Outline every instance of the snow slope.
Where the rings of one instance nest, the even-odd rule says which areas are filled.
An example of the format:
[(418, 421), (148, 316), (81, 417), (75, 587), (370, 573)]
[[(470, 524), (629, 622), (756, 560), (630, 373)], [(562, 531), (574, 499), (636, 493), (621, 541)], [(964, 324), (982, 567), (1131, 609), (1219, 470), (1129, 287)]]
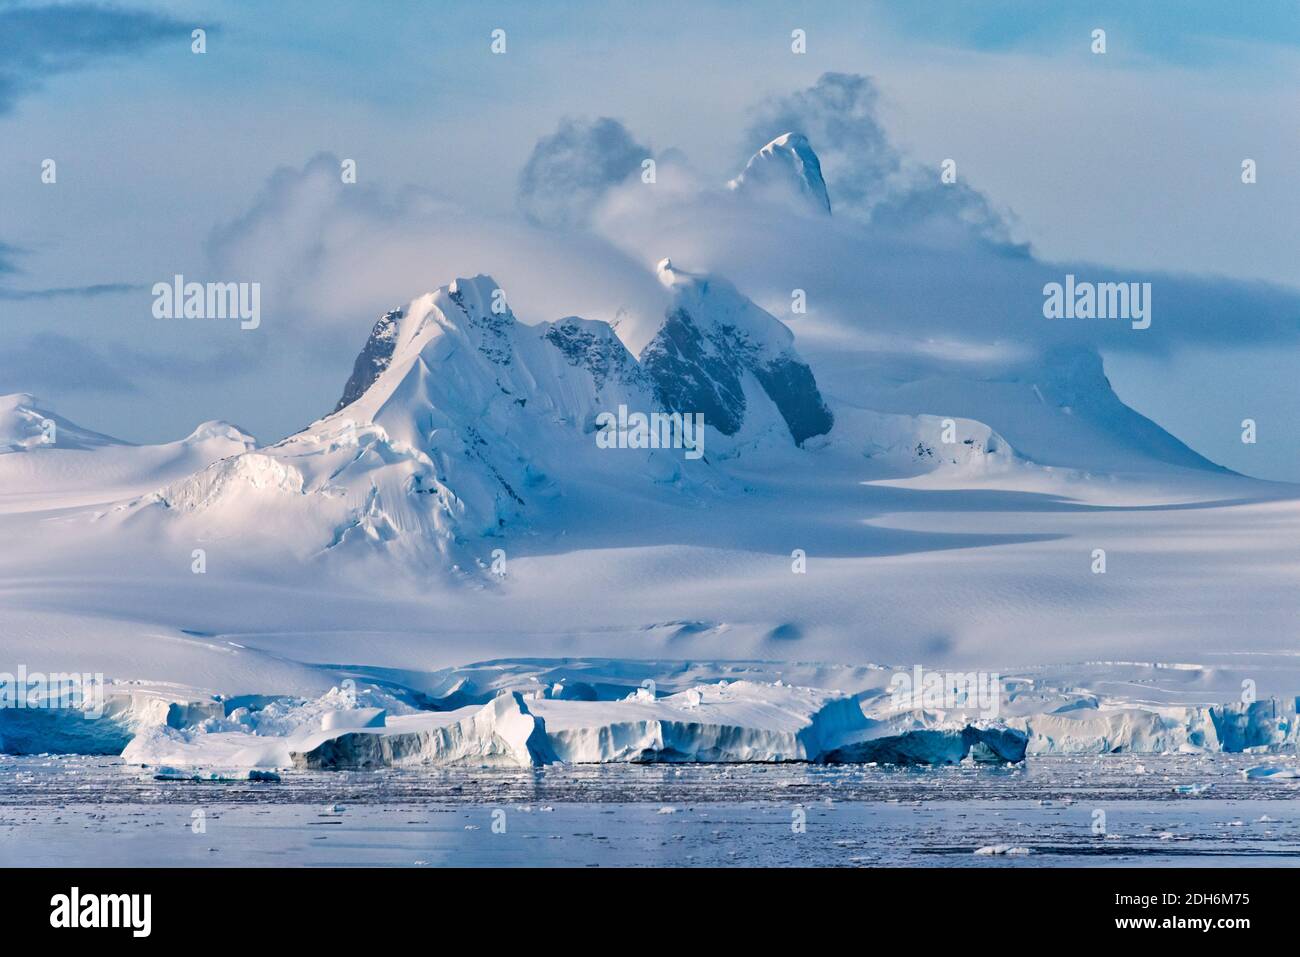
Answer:
[(54, 413), (40, 407), (36, 398), (27, 392), (0, 396), (0, 453), (30, 450), (43, 447), (58, 447), (64, 449), (86, 450), (100, 447), (126, 444), (114, 438), (84, 429)]
[[(214, 461), (251, 450), (256, 445), (254, 438), (231, 424), (218, 421), (203, 422), (184, 440), (153, 446), (136, 446), (83, 428), (39, 406), (31, 395), (20, 393), (0, 397), (0, 513), (64, 506), (83, 506), (110, 502), (150, 490), (161, 484), (186, 476)], [(54, 423), (51, 430), (42, 423)]]
[(813, 346), (806, 346), (829, 398), (880, 413), (959, 416), (979, 421), (997, 432), (1022, 456), (1045, 467), (1069, 468), (1100, 474), (1155, 472), (1176, 483), (1170, 469), (1222, 474), (1225, 470), (1204, 458), (1148, 419), (1127, 406), (1115, 395), (1096, 352), (1083, 348), (1063, 349), (1022, 357), (990, 357), (978, 361), (938, 355), (869, 352), (835, 337)]

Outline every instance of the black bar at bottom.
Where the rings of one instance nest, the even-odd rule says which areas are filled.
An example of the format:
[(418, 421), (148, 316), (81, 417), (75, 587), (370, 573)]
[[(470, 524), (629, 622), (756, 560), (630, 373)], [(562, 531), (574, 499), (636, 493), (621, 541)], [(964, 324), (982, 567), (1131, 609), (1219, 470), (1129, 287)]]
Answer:
[(997, 869), (727, 870), (626, 869), (540, 870), (382, 869), (0, 869), (0, 916), (8, 945), (27, 938), (149, 940), (187, 946), (303, 942), (374, 944), (396, 934), (460, 929), (492, 936), (564, 930), (575, 932), (652, 926), (665, 933), (694, 929), (764, 936), (776, 927), (792, 930), (840, 926), (885, 933), (900, 940), (955, 934), (1045, 933), (1044, 943), (1112, 938), (1185, 939), (1195, 934), (1225, 945), (1260, 930), (1279, 934), (1294, 927), (1295, 872), (1282, 869), (1069, 869), (1010, 867)]

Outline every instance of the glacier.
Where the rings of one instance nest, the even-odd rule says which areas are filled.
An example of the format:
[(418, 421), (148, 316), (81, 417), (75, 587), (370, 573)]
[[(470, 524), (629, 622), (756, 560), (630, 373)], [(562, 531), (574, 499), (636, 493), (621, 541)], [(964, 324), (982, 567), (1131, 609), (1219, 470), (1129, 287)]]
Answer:
[[(97, 726), (128, 762), (153, 766), (227, 769), (280, 768), (331, 770), (421, 766), (529, 767), (548, 764), (809, 762), (892, 765), (1013, 764), (1048, 755), (1214, 753), (1290, 754), (1297, 741), (1296, 718), (1274, 699), (1252, 703), (1175, 708), (1097, 698), (1068, 686), (1069, 669), (1060, 669), (1057, 689), (1041, 679), (1011, 678), (1008, 715), (991, 718), (962, 709), (926, 710), (898, 704), (882, 681), (892, 670), (804, 665), (800, 676), (838, 674), (850, 690), (803, 687), (774, 676), (785, 670), (778, 662), (718, 663), (557, 660), (483, 663), (437, 679), (448, 693), (438, 696), (355, 681), (310, 700), (291, 697), (169, 700), (177, 692), (158, 689), (116, 694)], [(58, 739), (41, 739), (40, 750), (56, 750)], [(1235, 734), (1219, 736), (1226, 721)], [(483, 672), (495, 679), (479, 684)]]
[[(285, 724), (281, 713), (264, 718), (248, 712), (183, 728), (161, 723), (136, 735), (121, 754), (128, 762), (162, 766), (281, 767), (336, 770), (421, 765), (464, 765), (490, 767), (526, 767), (546, 764), (783, 762), (929, 764), (957, 763), (965, 759), (1015, 763), (1024, 759), (1025, 734), (1009, 728), (950, 721), (924, 730), (901, 730), (893, 723), (868, 718), (852, 695), (743, 680), (700, 685), (659, 698), (642, 688), (617, 701), (580, 701), (506, 690), (488, 702), (447, 711), (412, 711), (390, 715), (383, 708), (318, 710), (326, 701), (298, 704), (300, 722)], [(334, 688), (326, 698), (344, 703), (344, 695)]]

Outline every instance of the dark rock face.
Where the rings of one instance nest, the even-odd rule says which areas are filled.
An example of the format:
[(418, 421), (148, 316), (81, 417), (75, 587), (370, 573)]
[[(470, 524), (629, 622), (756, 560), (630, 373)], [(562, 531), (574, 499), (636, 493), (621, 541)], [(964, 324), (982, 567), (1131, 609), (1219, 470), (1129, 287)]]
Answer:
[(767, 364), (755, 366), (752, 370), (767, 394), (773, 400), (786, 422), (796, 443), (801, 444), (808, 438), (829, 432), (835, 420), (820, 395), (810, 366), (786, 357), (780, 357)]
[(517, 320), (508, 308), (504, 308), (497, 312), (494, 307), (484, 311), (472, 310), (466, 305), (464, 293), (453, 285), (449, 292), (449, 296), (460, 309), (467, 325), (479, 332), (479, 351), (491, 361), (499, 365), (509, 365), (514, 357), (510, 337), (510, 333)]
[(703, 413), (705, 422), (727, 435), (735, 434), (743, 422), (746, 405), (741, 379), (742, 366), (736, 357), (705, 338), (685, 309), (678, 309), (668, 315), (666, 322), (641, 355), (642, 365), (650, 375), (658, 403), (669, 412)]
[(344, 392), (333, 411), (337, 412), (358, 399), (374, 382), (390, 363), (396, 343), (399, 324), (404, 315), (401, 309), (388, 312), (377, 321), (362, 351), (355, 361), (353, 371), (345, 386)]
[(641, 362), (653, 381), (657, 401), (670, 412), (704, 413), (705, 422), (727, 435), (735, 434), (743, 424), (746, 408), (742, 378), (745, 371), (751, 372), (782, 415), (796, 443), (829, 431), (834, 421), (821, 396), (810, 368), (790, 355), (766, 356), (737, 329), (722, 325), (706, 336), (686, 309), (680, 307), (669, 314), (664, 325), (641, 354)]
[(554, 324), (546, 331), (544, 338), (562, 353), (570, 365), (587, 370), (592, 376), (597, 390), (610, 380), (641, 383), (646, 383), (646, 375), (634, 358), (609, 326), (570, 317)]

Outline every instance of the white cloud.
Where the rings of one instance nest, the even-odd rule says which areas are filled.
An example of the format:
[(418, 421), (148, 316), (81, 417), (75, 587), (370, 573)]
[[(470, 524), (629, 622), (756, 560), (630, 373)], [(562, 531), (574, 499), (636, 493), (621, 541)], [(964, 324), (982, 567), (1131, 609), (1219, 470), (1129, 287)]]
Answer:
[(613, 321), (621, 316), (661, 315), (667, 298), (652, 272), (594, 235), (546, 231), (514, 219), (485, 215), (422, 190), (406, 189), (395, 195), (340, 182), (338, 158), (323, 153), (298, 170), (278, 170), (246, 215), (213, 233), (210, 249), (218, 274), (263, 283), (263, 311), (275, 310), (296, 329), (332, 335), (341, 333), (356, 347), (377, 314), (459, 277), (488, 273), (501, 284), (517, 316), (533, 323), (574, 314)]

